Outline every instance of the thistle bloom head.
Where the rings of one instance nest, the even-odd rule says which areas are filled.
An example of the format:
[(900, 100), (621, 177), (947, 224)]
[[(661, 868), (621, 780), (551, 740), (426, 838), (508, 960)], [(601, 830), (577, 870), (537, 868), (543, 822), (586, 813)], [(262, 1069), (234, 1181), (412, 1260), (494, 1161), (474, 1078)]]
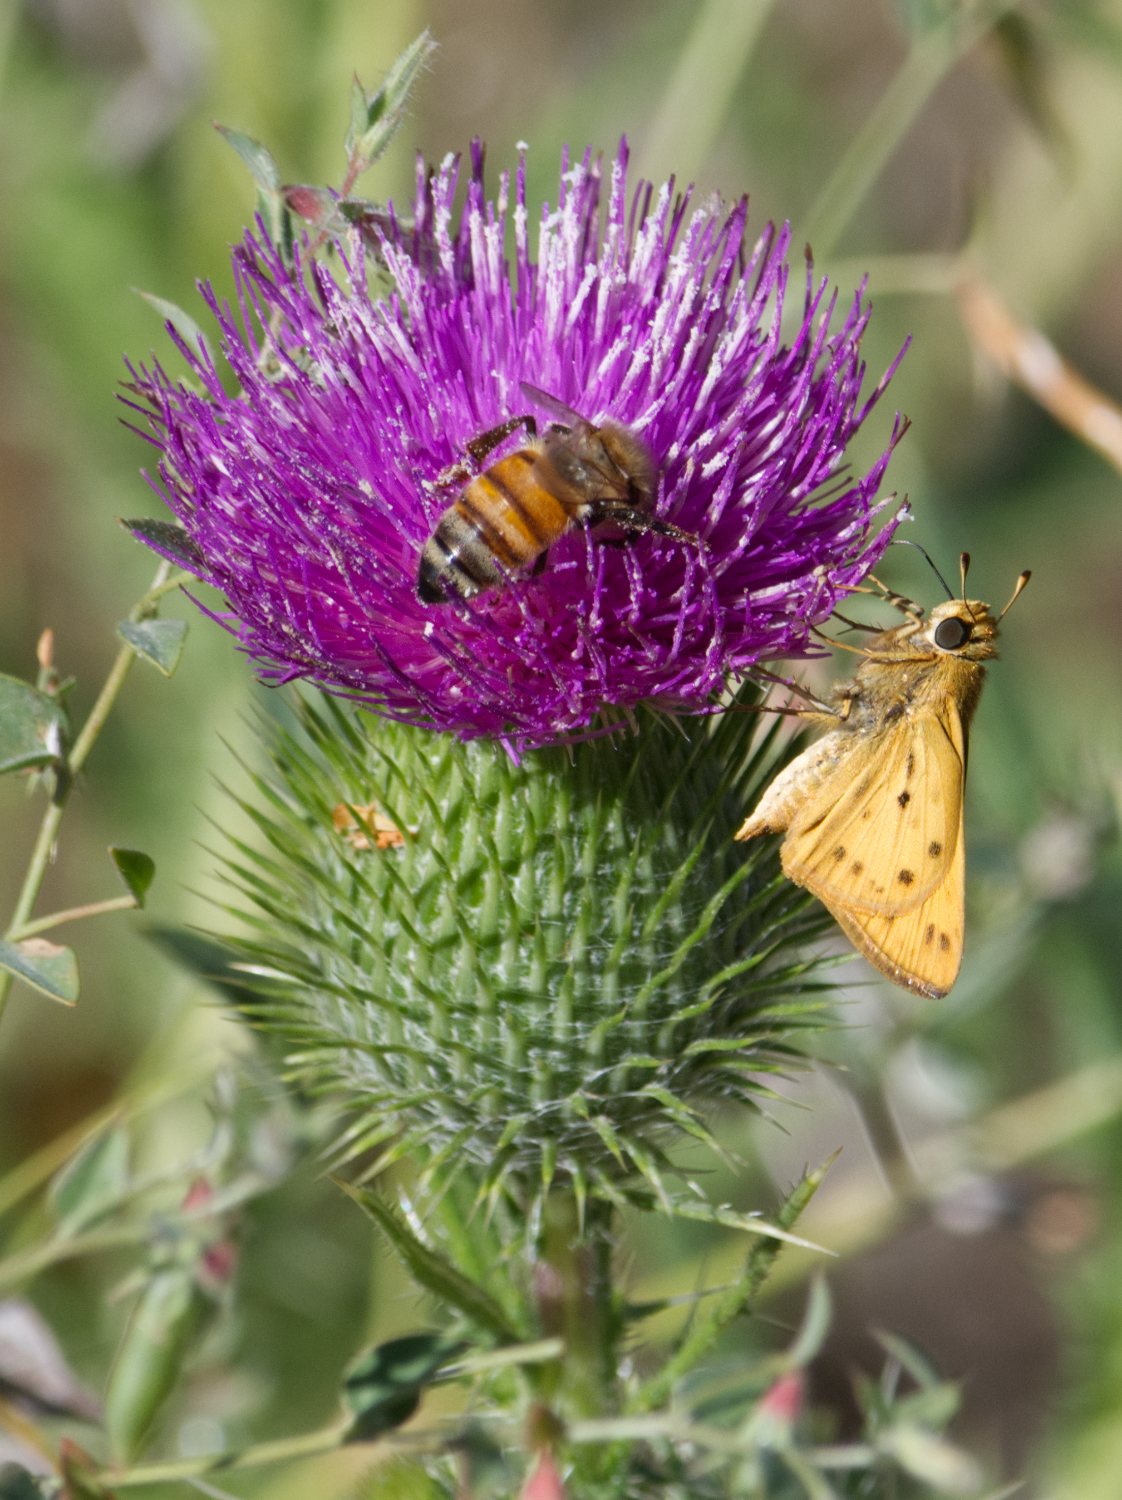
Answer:
[[(625, 147), (612, 165), (601, 228), (601, 169), (590, 153), (562, 174), (557, 209), (545, 206), (533, 264), (521, 166), (514, 191), (512, 264), (504, 258), (509, 182), (504, 173), (497, 204), (486, 201), (478, 144), (464, 210), (454, 228), (455, 161), (419, 182), (413, 223), (404, 227), (389, 213), (367, 234), (394, 283), (391, 296), (378, 301), (367, 288), (362, 228), (341, 244), (337, 275), (306, 255), (291, 267), (262, 235), (248, 234), (233, 255), (241, 306), (236, 314), (206, 292), (239, 393), (228, 395), (209, 356), (193, 357), (194, 387), (174, 381), (158, 366), (133, 373), (158, 444), (163, 492), (194, 545), (198, 573), (229, 602), (223, 619), (270, 683), (305, 677), (404, 722), (531, 747), (585, 730), (601, 714), (614, 721), (643, 699), (681, 712), (700, 711), (756, 661), (804, 651), (810, 630), (879, 558), (893, 527), (875, 532), (876, 498), (894, 441), (863, 477), (842, 473), (846, 445), (884, 388), (888, 376), (862, 401), (861, 339), (870, 314), (859, 293), (831, 330), (836, 304), (808, 270), (802, 315), (790, 318), (786, 226), (746, 245), (746, 199), (728, 213), (644, 188), (628, 204)], [(652, 514), (694, 538), (634, 531), (616, 545), (577, 525), (550, 546), (544, 564), (468, 601), (425, 603), (416, 593), (420, 551), (455, 494), (434, 483), (478, 435), (527, 412), (526, 382), (598, 425), (611, 420), (637, 433), (657, 464)], [(515, 433), (496, 458), (526, 441)]]

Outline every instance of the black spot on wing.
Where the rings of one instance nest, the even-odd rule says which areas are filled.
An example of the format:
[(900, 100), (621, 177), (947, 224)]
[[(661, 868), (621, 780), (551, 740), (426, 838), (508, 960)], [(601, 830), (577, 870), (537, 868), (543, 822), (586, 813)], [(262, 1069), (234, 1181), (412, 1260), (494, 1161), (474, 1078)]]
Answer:
[(897, 880), (905, 886), (910, 886), (914, 880), (914, 875), (912, 871), (907, 869), (901, 869), (898, 873)]
[(946, 952), (950, 950), (951, 944), (949, 936), (946, 932), (939, 932), (939, 946), (941, 951)]
[(906, 789), (900, 793), (896, 799), (901, 808), (906, 808), (911, 799), (911, 795)]
[(928, 854), (933, 858), (938, 858), (942, 852), (942, 844), (937, 840), (932, 840), (928, 847)]

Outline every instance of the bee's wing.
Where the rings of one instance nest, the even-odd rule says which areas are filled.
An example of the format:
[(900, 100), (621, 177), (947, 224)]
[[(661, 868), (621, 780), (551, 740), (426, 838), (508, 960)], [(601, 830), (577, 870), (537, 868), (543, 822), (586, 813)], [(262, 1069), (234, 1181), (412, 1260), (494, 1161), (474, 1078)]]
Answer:
[(961, 963), (964, 925), (964, 842), (960, 826), (955, 853), (945, 879), (917, 909), (901, 915), (874, 915), (830, 905), (831, 912), (848, 937), (872, 965), (894, 983), (931, 998), (942, 998), (949, 992), (957, 977)]
[(556, 419), (568, 426), (589, 425), (577, 412), (554, 396), (526, 382), (520, 382), (520, 390), (527, 400), (547, 411)]
[(957, 707), (948, 699), (943, 715), (931, 712), (903, 716), (897, 727), (866, 742), (847, 756), (792, 822), (781, 852), (784, 872), (818, 896), (836, 915), (839, 908), (855, 914), (897, 916), (920, 907), (947, 879), (959, 838), (963, 779), (964, 737)]

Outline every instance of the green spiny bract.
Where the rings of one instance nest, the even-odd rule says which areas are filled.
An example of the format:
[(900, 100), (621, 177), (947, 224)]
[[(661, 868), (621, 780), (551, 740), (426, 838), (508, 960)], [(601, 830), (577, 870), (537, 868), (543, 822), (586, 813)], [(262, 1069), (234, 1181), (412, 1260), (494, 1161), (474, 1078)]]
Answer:
[[(257, 929), (241, 950), (264, 988), (251, 1019), (284, 1039), (293, 1076), (343, 1097), (352, 1114), (348, 1151), (379, 1149), (383, 1165), (409, 1152), (431, 1182), (467, 1167), (481, 1194), (509, 1194), (529, 1215), (552, 1180), (577, 1194), (668, 1208), (665, 1147), (685, 1133), (709, 1140), (702, 1107), (730, 1099), (752, 1104), (766, 1089), (758, 1077), (798, 1064), (798, 1033), (818, 1021), (821, 997), (798, 948), (823, 927), (822, 912), (782, 876), (773, 844), (736, 845), (732, 835), (760, 785), (776, 770), (775, 728), (754, 745), (757, 716), (741, 711), (679, 725), (645, 710), (638, 731), (532, 752), (516, 765), (498, 743), (459, 741), (345, 709), (326, 697), (297, 701), (300, 731), (269, 727), (271, 772), (255, 779), (265, 807), (244, 803), (266, 838), (263, 851), (237, 843), (227, 870), (256, 911), (239, 910)], [(358, 820), (372, 804), (405, 836), (401, 847), (377, 849), (336, 828), (337, 808)]]

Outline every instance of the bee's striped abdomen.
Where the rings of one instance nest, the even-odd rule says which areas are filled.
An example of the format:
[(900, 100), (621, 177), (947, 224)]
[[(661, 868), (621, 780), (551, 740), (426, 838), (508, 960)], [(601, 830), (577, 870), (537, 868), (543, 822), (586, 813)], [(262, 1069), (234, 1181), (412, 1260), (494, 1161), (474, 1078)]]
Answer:
[(533, 473), (540, 456), (534, 449), (521, 449), (475, 478), (443, 515), (422, 553), (417, 588), (421, 600), (430, 604), (454, 597), (467, 598), (503, 583), (511, 573), (534, 562), (568, 527), (571, 517), (563, 504), (537, 481)]

